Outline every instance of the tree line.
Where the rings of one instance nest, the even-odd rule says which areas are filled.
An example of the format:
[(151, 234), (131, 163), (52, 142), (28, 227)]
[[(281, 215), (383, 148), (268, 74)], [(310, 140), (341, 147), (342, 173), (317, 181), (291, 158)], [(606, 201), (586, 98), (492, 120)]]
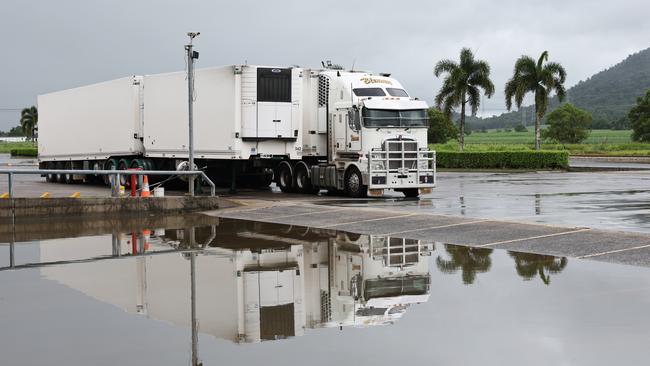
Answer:
[[(536, 150), (540, 150), (542, 138), (562, 143), (580, 143), (586, 139), (592, 126), (592, 114), (569, 103), (562, 104), (547, 116), (547, 128), (542, 132), (541, 123), (547, 112), (551, 98), (556, 98), (561, 104), (567, 96), (564, 84), (566, 80), (566, 71), (560, 63), (548, 61), (549, 51), (544, 51), (537, 59), (524, 55), (516, 60), (512, 76), (506, 83), (504, 89), (507, 110), (511, 110), (514, 104), (520, 109), (525, 96), (530, 93), (534, 98), (535, 135), (534, 140)], [(480, 94), (483, 93), (488, 99), (494, 95), (494, 85), (490, 79), (490, 66), (485, 60), (476, 60), (470, 48), (462, 48), (458, 62), (448, 59), (439, 60), (433, 69), (436, 77), (444, 76), (442, 85), (435, 97), (435, 107), (429, 111), (430, 124), (429, 133), (429, 143), (443, 143), (450, 139), (458, 139), (460, 151), (464, 149), (464, 136), (468, 133), (466, 123), (466, 109), (471, 110), (471, 116), (475, 116), (481, 103)], [(632, 140), (650, 143), (650, 89), (645, 96), (638, 98), (637, 103), (629, 112), (627, 117), (633, 130)], [(451, 121), (452, 115), (459, 109), (458, 129)], [(526, 129), (522, 126), (514, 126), (521, 131)]]
[(0, 131), (0, 137), (20, 137), (24, 136), (31, 140), (35, 139), (34, 138), (35, 132), (38, 122), (38, 110), (36, 106), (33, 106), (22, 109), (20, 118), (19, 125), (10, 129), (8, 132)]

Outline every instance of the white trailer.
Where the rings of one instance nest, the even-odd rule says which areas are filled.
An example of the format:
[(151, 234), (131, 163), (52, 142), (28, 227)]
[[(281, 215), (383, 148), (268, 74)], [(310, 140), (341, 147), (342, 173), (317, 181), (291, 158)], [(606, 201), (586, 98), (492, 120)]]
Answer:
[[(324, 189), (345, 192), (354, 198), (366, 195), (381, 196), (386, 189), (399, 190), (409, 197), (427, 193), (435, 186), (435, 154), (427, 148), (427, 104), (409, 96), (398, 81), (385, 74), (377, 75), (368, 72), (247, 65), (225, 66), (195, 70), (194, 133), (195, 164), (217, 182), (229, 183), (234, 190), (237, 184), (268, 186), (274, 180), (282, 191), (308, 193)], [(188, 170), (187, 84), (184, 72), (137, 76), (39, 96), (39, 160), (42, 169), (125, 169), (139, 167), (147, 169)], [(48, 175), (47, 180), (72, 182), (83, 177)]]

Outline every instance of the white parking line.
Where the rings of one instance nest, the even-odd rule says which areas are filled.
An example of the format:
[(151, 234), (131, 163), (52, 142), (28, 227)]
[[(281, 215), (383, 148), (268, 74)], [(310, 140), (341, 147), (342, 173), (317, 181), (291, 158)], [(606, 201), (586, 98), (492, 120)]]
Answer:
[(650, 244), (646, 245), (644, 245), (635, 247), (619, 249), (605, 252), (591, 254), (580, 256), (576, 258), (582, 259), (595, 257), (610, 254), (628, 251), (641, 249), (646, 248), (650, 248)]
[(422, 228), (395, 232), (383, 234), (380, 235), (392, 236), (398, 234), (415, 232), (427, 230), (431, 229), (435, 229), (451, 227), (458, 226), (466, 225), (483, 222), (489, 221), (491, 220), (477, 220), (473, 221), (465, 222), (460, 223), (444, 225), (427, 227)]
[(581, 229), (563, 232), (536, 236), (502, 241), (485, 244), (480, 245), (476, 245), (476, 247), (484, 247), (511, 243), (515, 242), (531, 240), (545, 238), (558, 236), (575, 233), (583, 232), (591, 230), (590, 228), (583, 228)]
[(387, 217), (375, 218), (371, 219), (361, 220), (351, 222), (339, 223), (322, 226), (320, 226), (325, 228), (330, 227), (345, 225), (355, 224), (368, 222), (393, 219), (412, 216), (417, 214), (415, 213), (408, 213), (410, 214), (405, 214)]
[(317, 214), (322, 214), (339, 211), (348, 210), (348, 208), (340, 208), (338, 209), (328, 209), (320, 211), (310, 212), (306, 212), (298, 214), (294, 214), (278, 216), (274, 216), (266, 217), (258, 219), (254, 219), (259, 221), (273, 219), (273, 220), (278, 219), (294, 217), (301, 216)]

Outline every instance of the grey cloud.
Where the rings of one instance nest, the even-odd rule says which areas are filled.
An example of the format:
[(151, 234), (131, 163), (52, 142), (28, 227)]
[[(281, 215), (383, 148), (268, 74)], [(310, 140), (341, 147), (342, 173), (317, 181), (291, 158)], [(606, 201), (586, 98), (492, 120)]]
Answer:
[[(440, 2), (436, 1), (311, 2), (282, 0), (271, 2), (239, 1), (212, 1), (170, 2), (156, 1), (10, 0), (0, 12), (0, 40), (4, 48), (0, 63), (0, 108), (18, 108), (35, 103), (38, 94), (128, 75), (180, 70), (184, 67), (183, 52), (186, 30), (199, 30), (202, 34), (196, 45), (201, 54), (199, 67), (247, 62), (267, 64), (317, 66), (323, 59), (331, 59), (348, 67), (356, 60), (356, 68), (391, 72), (416, 95), (431, 102), (440, 82), (432, 76), (433, 64), (443, 58), (456, 58), (461, 47), (471, 47), (480, 58), (490, 62), (497, 93), (491, 100), (484, 101), (483, 112), (503, 110), (502, 86), (510, 75), (514, 60), (522, 54), (538, 55), (543, 50), (549, 50), (551, 59), (563, 62), (569, 74), (569, 86), (649, 45), (650, 24), (645, 17), (650, 11), (650, 3), (644, 0), (594, 1), (589, 0), (532, 2), (504, 0)], [(16, 124), (17, 112), (0, 112), (0, 131)]]

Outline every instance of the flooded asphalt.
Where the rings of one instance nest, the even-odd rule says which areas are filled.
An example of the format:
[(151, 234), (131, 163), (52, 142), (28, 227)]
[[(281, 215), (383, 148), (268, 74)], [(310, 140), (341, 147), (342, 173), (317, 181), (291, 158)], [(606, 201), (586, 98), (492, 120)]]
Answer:
[(438, 173), (438, 184), (431, 194), (421, 196), (420, 199), (405, 199), (398, 194), (380, 199), (356, 200), (332, 198), (324, 199), (319, 203), (334, 206), (388, 208), (409, 211), (478, 218), (500, 219), (621, 231), (650, 232), (650, 171), (610, 171), (606, 172), (546, 172), (502, 173), (446, 172)]
[(485, 248), (474, 248), (420, 240), (356, 234), (335, 230), (189, 215), (158, 220), (115, 221), (109, 226), (87, 224), (60, 228), (21, 225), (22, 242), (0, 245), (0, 356), (6, 365), (193, 365), (316, 365), (475, 364), (530, 365), (579, 365), (646, 364), (650, 337), (650, 269), (645, 268)]

